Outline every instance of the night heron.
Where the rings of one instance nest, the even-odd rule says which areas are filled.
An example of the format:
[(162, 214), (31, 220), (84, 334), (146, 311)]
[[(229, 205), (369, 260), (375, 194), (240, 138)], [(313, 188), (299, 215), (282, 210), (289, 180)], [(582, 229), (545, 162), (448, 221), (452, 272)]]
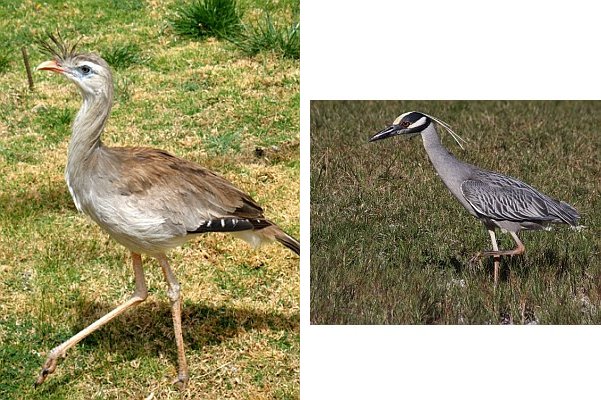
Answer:
[[(435, 126), (435, 121), (452, 135), (461, 147), (460, 137), (443, 121), (421, 112), (408, 112), (399, 116), (391, 126), (370, 137), (371, 142), (399, 135), (410, 137), (421, 134), (424, 146), (431, 161), (442, 181), (468, 212), (482, 221), (489, 233), (493, 250), (477, 253), (475, 257), (494, 256), (494, 281), (497, 286), (500, 266), (500, 256), (512, 256), (521, 254), (526, 250), (517, 234), (520, 230), (532, 230), (549, 229), (550, 223), (563, 223), (577, 228), (579, 215), (576, 209), (567, 203), (553, 199), (530, 186), (514, 178), (482, 169), (459, 160), (449, 153), (442, 145)], [(504, 232), (509, 232), (517, 246), (512, 250), (499, 250), (495, 233), (495, 228), (499, 228)]]
[(158, 259), (167, 283), (178, 355), (178, 375), (176, 382), (184, 386), (189, 378), (182, 335), (180, 287), (165, 255), (168, 250), (181, 245), (191, 238), (207, 232), (229, 232), (256, 247), (265, 242), (277, 241), (296, 253), (300, 252), (299, 242), (263, 216), (263, 209), (248, 195), (220, 176), (205, 168), (157, 149), (134, 147), (107, 147), (101, 142), (100, 137), (110, 112), (113, 101), (113, 83), (110, 68), (104, 60), (95, 54), (78, 53), (74, 46), (68, 46), (58, 37), (50, 35), (51, 42), (42, 42), (42, 48), (55, 59), (39, 64), (38, 69), (60, 73), (77, 85), (83, 98), (83, 103), (73, 123), (73, 133), (69, 145), (65, 179), (77, 209), (86, 214), (113, 238), (131, 251), (135, 280), (135, 290), (131, 298), (63, 343), (51, 350), (36, 383), (40, 384), (55, 370), (59, 357), (64, 357), (68, 349), (127, 309), (145, 300), (148, 294), (142, 267), (141, 254), (147, 254)]

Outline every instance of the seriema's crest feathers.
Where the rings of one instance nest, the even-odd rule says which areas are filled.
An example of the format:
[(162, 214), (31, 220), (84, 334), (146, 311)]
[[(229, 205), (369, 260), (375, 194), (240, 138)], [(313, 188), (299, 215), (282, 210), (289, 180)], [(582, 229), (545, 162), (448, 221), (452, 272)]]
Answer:
[(76, 51), (79, 40), (72, 44), (69, 44), (65, 42), (59, 32), (57, 31), (56, 35), (52, 33), (47, 33), (49, 40), (42, 38), (38, 38), (36, 41), (40, 50), (44, 53), (49, 55), (59, 60), (63, 60), (74, 57), (77, 53)]

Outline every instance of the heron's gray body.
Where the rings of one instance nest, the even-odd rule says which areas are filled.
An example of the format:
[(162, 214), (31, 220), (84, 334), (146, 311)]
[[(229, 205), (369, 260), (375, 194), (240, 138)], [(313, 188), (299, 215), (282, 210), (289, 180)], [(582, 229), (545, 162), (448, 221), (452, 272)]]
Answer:
[(530, 186), (514, 178), (490, 171), (484, 170), (459, 160), (449, 153), (442, 145), (434, 124), (430, 124), (421, 133), (425, 149), (436, 171), (449, 190), (472, 215), (482, 220), (488, 229), (492, 229), (496, 226), (505, 231), (518, 233), (522, 229), (535, 230), (548, 228), (550, 223), (565, 223), (576, 227), (579, 216), (576, 210), (567, 203), (555, 200)]

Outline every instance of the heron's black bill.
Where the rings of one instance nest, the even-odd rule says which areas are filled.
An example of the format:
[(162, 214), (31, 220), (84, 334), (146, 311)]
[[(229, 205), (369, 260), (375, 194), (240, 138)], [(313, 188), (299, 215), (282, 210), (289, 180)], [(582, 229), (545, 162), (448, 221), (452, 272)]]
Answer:
[(372, 136), (369, 140), (369, 142), (371, 142), (384, 139), (393, 136), (398, 135), (402, 129), (399, 125), (393, 125), (389, 127), (384, 129)]

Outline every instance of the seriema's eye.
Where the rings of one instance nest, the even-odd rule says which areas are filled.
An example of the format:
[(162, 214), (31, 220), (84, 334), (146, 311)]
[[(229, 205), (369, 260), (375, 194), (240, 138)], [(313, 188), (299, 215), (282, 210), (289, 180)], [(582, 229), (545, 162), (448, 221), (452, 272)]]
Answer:
[(85, 75), (89, 74), (91, 72), (91, 68), (89, 66), (85, 65), (84, 65), (80, 67), (80, 71)]

